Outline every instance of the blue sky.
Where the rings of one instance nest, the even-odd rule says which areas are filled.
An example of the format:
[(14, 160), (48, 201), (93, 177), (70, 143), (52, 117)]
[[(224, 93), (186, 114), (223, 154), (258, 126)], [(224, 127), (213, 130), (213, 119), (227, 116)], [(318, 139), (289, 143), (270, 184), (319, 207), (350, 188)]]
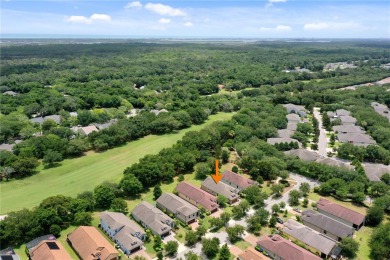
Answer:
[(366, 1), (346, 0), (331, 1), (309, 0), (305, 1), (291, 0), (213, 1), (178, 1), (127, 1), (105, 0), (95, 1), (89, 0), (69, 1), (65, 0), (37, 1), (1, 0), (1, 34), (78, 35), (89, 35), (143, 37), (216, 37), (285, 38), (390, 38), (390, 1)]

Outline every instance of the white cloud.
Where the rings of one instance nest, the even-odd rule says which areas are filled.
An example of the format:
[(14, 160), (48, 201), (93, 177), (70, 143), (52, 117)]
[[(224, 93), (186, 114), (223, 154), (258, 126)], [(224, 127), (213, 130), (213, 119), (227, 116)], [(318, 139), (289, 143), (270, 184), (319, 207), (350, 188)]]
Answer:
[(288, 1), (286, 0), (268, 0), (268, 4), (267, 2), (266, 7), (270, 7), (273, 6), (274, 3), (283, 3)]
[(190, 22), (186, 22), (185, 24), (184, 22), (184, 26), (189, 27), (193, 26), (194, 25)]
[(292, 31), (292, 28), (290, 26), (282, 25), (278, 25), (275, 27), (262, 27), (261, 26), (260, 31), (267, 32), (283, 32)]
[(133, 1), (135, 2), (130, 2), (124, 7), (125, 9), (136, 8), (142, 8), (143, 5), (138, 1)]
[(328, 22), (319, 22), (317, 23), (310, 23), (304, 24), (304, 30), (306, 31), (310, 31), (329, 30), (339, 30), (354, 29), (358, 29), (362, 27), (357, 23), (353, 22), (342, 22), (338, 23)]
[(158, 22), (162, 24), (167, 24), (171, 22), (171, 20), (170, 19), (162, 18), (158, 21)]
[(69, 22), (76, 23), (90, 23), (90, 21), (87, 17), (83, 16), (71, 16), (67, 18), (68, 23)]
[(89, 18), (84, 16), (71, 16), (66, 19), (67, 22), (76, 23), (81, 23), (90, 24), (94, 22), (107, 22), (111, 21), (111, 17), (109, 15), (103, 14), (92, 14)]
[(107, 22), (111, 21), (111, 17), (109, 15), (103, 14), (93, 14), (90, 18), (91, 21), (102, 21)]
[(175, 8), (172, 7), (167, 5), (149, 3), (145, 5), (145, 9), (146, 9), (159, 14), (161, 15), (176, 16), (186, 16), (187, 14), (183, 11), (179, 9)]

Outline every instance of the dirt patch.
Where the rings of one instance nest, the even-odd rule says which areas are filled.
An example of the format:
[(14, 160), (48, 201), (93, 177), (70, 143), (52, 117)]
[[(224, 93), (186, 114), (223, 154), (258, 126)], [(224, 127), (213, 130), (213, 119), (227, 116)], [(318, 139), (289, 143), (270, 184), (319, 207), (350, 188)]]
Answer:
[(198, 229), (199, 223), (197, 220), (196, 222), (189, 224), (191, 226), (192, 230), (196, 230), (197, 227)]
[(379, 81), (376, 82), (381, 85), (382, 85), (390, 83), (390, 77), (383, 79)]
[(232, 254), (237, 257), (238, 255), (242, 253), (242, 250), (239, 248), (233, 245), (229, 248), (229, 249), (231, 253)]

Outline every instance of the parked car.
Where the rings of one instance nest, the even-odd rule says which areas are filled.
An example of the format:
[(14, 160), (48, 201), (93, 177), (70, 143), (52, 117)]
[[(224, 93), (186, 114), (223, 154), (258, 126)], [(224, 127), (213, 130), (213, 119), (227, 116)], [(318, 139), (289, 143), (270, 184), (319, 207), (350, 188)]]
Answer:
[(285, 223), (284, 222), (281, 218), (276, 218), (277, 222), (281, 224)]

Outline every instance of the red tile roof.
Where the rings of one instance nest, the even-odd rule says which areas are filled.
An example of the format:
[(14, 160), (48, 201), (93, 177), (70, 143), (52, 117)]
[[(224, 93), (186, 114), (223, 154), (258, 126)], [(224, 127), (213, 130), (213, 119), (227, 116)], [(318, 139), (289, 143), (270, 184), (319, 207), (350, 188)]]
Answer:
[(176, 189), (178, 193), (183, 195), (188, 198), (196, 202), (206, 209), (206, 210), (211, 211), (219, 207), (216, 197), (186, 182), (182, 182), (177, 185)]
[(64, 248), (61, 243), (55, 240), (43, 240), (35, 247), (30, 251), (30, 258), (33, 260), (71, 260), (72, 258)]
[(244, 260), (268, 260), (269, 258), (264, 255), (253, 248), (250, 247), (245, 250), (245, 251), (238, 255), (239, 259)]
[(225, 180), (235, 184), (241, 188), (243, 188), (245, 189), (249, 187), (257, 184), (258, 183), (254, 181), (244, 177), (231, 171), (226, 170), (223, 172), (223, 176), (222, 180)]
[(262, 248), (267, 250), (265, 251), (271, 252), (283, 259), (294, 260), (321, 260), (321, 258), (298, 246), (289, 240), (285, 239), (278, 235), (271, 236), (273, 237), (265, 236), (261, 237), (257, 244)]
[(365, 218), (365, 215), (362, 214), (335, 203), (332, 202), (323, 198), (320, 198), (317, 203), (317, 208), (320, 210), (324, 211), (337, 217), (352, 223), (359, 226), (361, 225)]

